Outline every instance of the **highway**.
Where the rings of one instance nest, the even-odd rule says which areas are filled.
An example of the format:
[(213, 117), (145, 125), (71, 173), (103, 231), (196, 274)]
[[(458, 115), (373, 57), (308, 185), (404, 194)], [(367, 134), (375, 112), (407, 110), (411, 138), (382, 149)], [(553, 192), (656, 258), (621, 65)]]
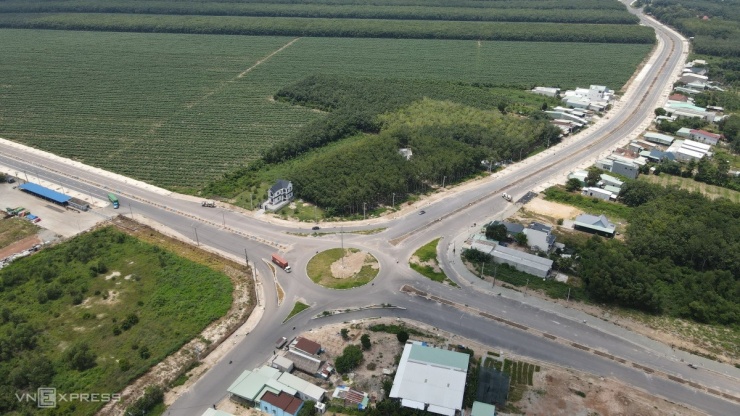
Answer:
[[(264, 315), (258, 326), (168, 409), (168, 415), (198, 415), (225, 396), (227, 387), (242, 371), (260, 365), (272, 353), (275, 339), (290, 336), (329, 323), (372, 316), (390, 316), (412, 319), (473, 340), (548, 362), (620, 380), (633, 386), (714, 415), (740, 414), (740, 404), (685, 385), (543, 338), (534, 332), (544, 332), (722, 392), (740, 395), (740, 369), (685, 354), (614, 325), (554, 303), (497, 288), (494, 293), (454, 259), (453, 242), (458, 248), (474, 227), (492, 218), (500, 218), (515, 208), (499, 196), (504, 190), (516, 198), (556, 182), (564, 173), (589, 164), (618, 143), (642, 130), (667, 92), (688, 48), (679, 36), (641, 15), (642, 23), (654, 27), (659, 40), (654, 54), (608, 117), (573, 138), (469, 186), (449, 189), (419, 206), (426, 214), (410, 213), (406, 215), (346, 224), (343, 231), (382, 228), (386, 230), (370, 235), (344, 234), (344, 246), (366, 249), (379, 259), (381, 270), (373, 285), (344, 291), (332, 291), (313, 284), (305, 273), (305, 265), (316, 251), (340, 246), (337, 233), (307, 238), (295, 234), (308, 232), (312, 224), (294, 224), (251, 217), (231, 210), (202, 208), (197, 200), (142, 185), (136, 181), (36, 151), (0, 143), (0, 165), (41, 175), (42, 179), (61, 184), (68, 189), (102, 198), (111, 190), (121, 196), (121, 214), (133, 214), (165, 226), (187, 238), (198, 242), (241, 260), (246, 250), (262, 281)], [(412, 271), (407, 265), (409, 257), (421, 245), (442, 236), (440, 252), (443, 269), (462, 286), (456, 289), (434, 283)], [(525, 331), (420, 297), (399, 292), (404, 284), (459, 304), (505, 318), (532, 329)], [(278, 278), (286, 294), (286, 301), (278, 308), (270, 270), (261, 262), (276, 251), (284, 251), (295, 271), (290, 275), (278, 270)], [(373, 310), (310, 320), (322, 311), (389, 302), (406, 310)], [(285, 324), (281, 324), (297, 297), (305, 299), (313, 308)], [(340, 224), (322, 225), (322, 232), (338, 232)], [(699, 363), (700, 370), (689, 369), (685, 362)]]

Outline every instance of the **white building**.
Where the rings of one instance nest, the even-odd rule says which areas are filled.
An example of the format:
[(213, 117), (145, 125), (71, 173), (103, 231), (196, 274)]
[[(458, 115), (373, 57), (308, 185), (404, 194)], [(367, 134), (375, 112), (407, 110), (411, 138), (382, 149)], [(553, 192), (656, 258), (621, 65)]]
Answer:
[(689, 136), (692, 140), (706, 144), (711, 145), (716, 145), (719, 140), (723, 137), (719, 134), (712, 133), (702, 130), (690, 130)]
[(458, 412), (462, 412), (462, 406), (469, 360), (469, 355), (430, 347), (417, 343), (407, 343), (404, 348), (392, 386), (389, 397), (401, 399), (401, 405), (405, 407), (423, 410), (433, 413), (449, 416), (453, 416)]
[(535, 87), (535, 88), (531, 90), (531, 92), (540, 95), (542, 95), (550, 97), (557, 97), (560, 92), (560, 88), (544, 87)]
[(543, 251), (549, 253), (551, 250), (555, 241), (555, 236), (551, 234), (551, 227), (545, 225), (540, 223), (533, 222), (528, 227), (523, 230), (523, 232), (527, 237), (527, 243), (532, 251), (533, 250)]
[(293, 187), (290, 181), (279, 179), (268, 191), (268, 203), (271, 207), (270, 209), (276, 210), (280, 207), (288, 203), (292, 200), (293, 196)]
[(599, 199), (605, 200), (616, 199), (616, 197), (610, 192), (600, 188), (594, 187), (589, 187), (582, 190), (582, 195)]
[(507, 247), (497, 246), (491, 253), (495, 262), (507, 264), (518, 270), (544, 279), (549, 275), (553, 262), (552, 260)]
[(693, 161), (697, 161), (705, 157), (711, 156), (709, 145), (693, 141), (688, 139), (686, 140), (676, 140), (672, 146), (666, 150), (668, 152), (673, 153), (677, 161), (686, 162)]

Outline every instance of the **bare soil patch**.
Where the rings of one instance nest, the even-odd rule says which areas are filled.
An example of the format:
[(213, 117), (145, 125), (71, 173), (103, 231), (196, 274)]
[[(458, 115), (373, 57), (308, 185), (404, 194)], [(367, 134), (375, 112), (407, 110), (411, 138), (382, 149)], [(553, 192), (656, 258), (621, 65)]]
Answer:
[(360, 251), (356, 252), (351, 252), (344, 256), (344, 258), (336, 261), (331, 265), (331, 273), (334, 278), (343, 279), (351, 277), (359, 273), (366, 261), (367, 253)]
[(546, 201), (538, 196), (526, 204), (523, 208), (523, 210), (547, 217), (551, 219), (553, 223), (557, 222), (557, 219), (571, 219), (584, 212), (583, 211), (575, 207), (550, 201)]
[(22, 240), (13, 243), (9, 245), (4, 248), (0, 249), (0, 259), (4, 259), (14, 254), (22, 252), (31, 248), (35, 245), (42, 243), (42, 240), (35, 235), (34, 235), (23, 238)]

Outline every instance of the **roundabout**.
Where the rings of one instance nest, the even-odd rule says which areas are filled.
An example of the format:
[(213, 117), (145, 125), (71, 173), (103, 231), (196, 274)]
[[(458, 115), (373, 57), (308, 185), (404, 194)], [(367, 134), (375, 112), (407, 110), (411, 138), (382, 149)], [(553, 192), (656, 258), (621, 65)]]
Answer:
[(306, 269), (307, 274), (312, 281), (321, 286), (332, 289), (349, 289), (366, 285), (377, 276), (380, 268), (377, 258), (368, 252), (353, 248), (335, 248), (319, 252), (309, 260)]

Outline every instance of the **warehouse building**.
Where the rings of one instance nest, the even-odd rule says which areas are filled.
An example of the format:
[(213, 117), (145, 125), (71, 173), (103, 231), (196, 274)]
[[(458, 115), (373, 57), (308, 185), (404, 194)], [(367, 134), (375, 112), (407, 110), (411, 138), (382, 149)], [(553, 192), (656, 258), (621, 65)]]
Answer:
[(507, 264), (518, 270), (538, 277), (545, 278), (550, 274), (553, 262), (552, 260), (534, 255), (510, 248), (501, 246), (497, 246), (491, 254), (496, 263), (500, 263)]
[(389, 397), (400, 399), (403, 407), (412, 408), (443, 415), (452, 416), (462, 411), (463, 399), (469, 360), (469, 355), (430, 347), (417, 343), (407, 343), (404, 348)]

